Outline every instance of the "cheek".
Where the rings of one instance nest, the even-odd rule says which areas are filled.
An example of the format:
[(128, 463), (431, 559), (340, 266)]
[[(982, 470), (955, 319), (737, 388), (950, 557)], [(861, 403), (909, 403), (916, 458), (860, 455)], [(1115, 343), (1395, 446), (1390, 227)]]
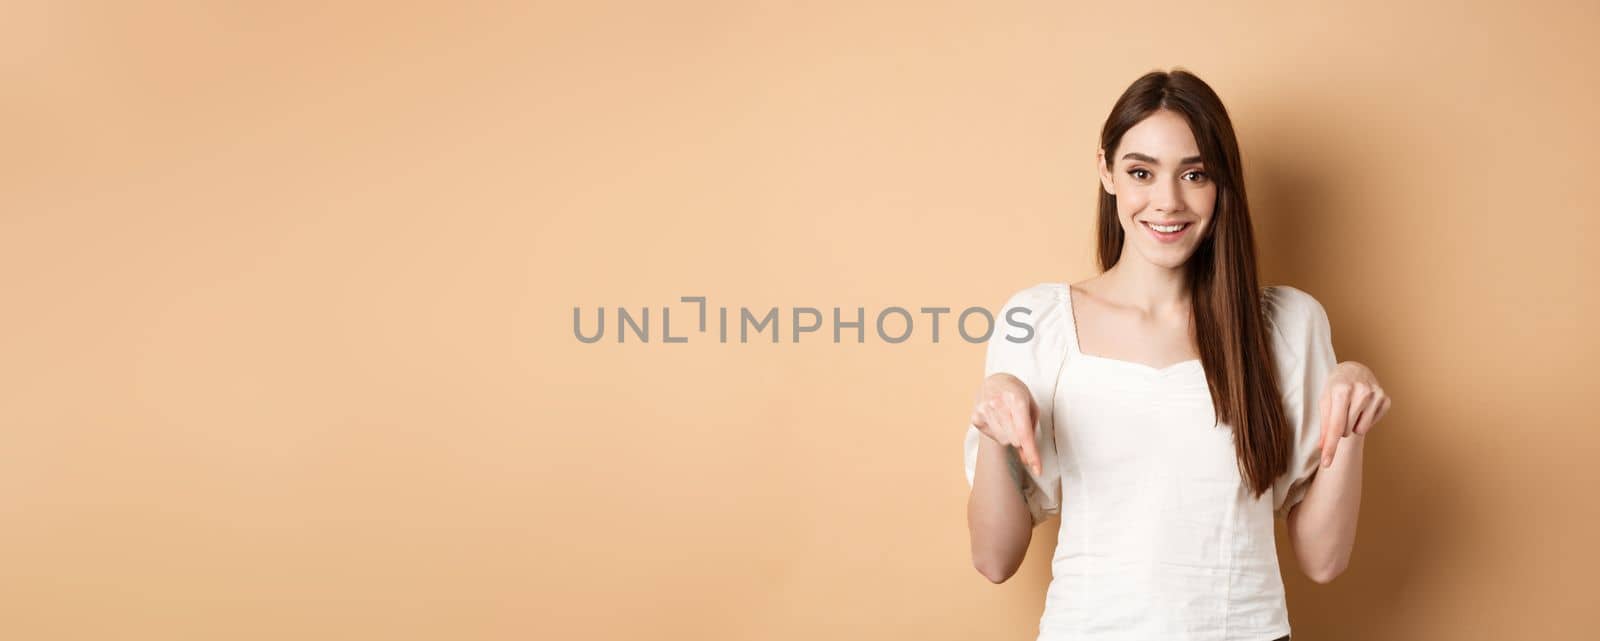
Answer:
[(1140, 185), (1129, 181), (1119, 181), (1116, 183), (1117, 191), (1116, 200), (1119, 214), (1132, 214), (1141, 211), (1145, 206), (1149, 198)]
[(1190, 210), (1203, 218), (1209, 219), (1215, 208), (1217, 193), (1215, 186), (1207, 186), (1206, 188), (1195, 190), (1186, 203)]
[(1193, 199), (1188, 203), (1192, 211), (1201, 218), (1201, 239), (1211, 233), (1211, 226), (1215, 221), (1216, 189), (1212, 187), (1201, 191), (1205, 193), (1197, 193)]

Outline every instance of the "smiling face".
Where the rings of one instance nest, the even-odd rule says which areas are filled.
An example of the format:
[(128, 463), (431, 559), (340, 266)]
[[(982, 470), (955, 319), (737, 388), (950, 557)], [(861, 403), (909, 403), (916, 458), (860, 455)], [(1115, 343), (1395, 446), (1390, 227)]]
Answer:
[[(1135, 254), (1153, 264), (1168, 268), (1180, 268), (1199, 246), (1210, 226), (1218, 189), (1205, 170), (1197, 143), (1187, 122), (1180, 114), (1164, 109), (1157, 111), (1127, 130), (1114, 151), (1100, 150), (1097, 159), (1103, 189), (1116, 197), (1117, 215), (1124, 233), (1123, 259)], [(1108, 166), (1106, 153), (1114, 153)]]

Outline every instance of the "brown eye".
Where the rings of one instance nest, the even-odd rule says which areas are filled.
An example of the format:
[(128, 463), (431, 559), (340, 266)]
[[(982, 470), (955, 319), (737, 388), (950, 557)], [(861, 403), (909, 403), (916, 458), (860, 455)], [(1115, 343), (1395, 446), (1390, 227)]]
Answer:
[(1196, 170), (1185, 174), (1186, 179), (1196, 182), (1204, 181), (1207, 177), (1206, 173)]
[(1141, 168), (1137, 168), (1129, 171), (1128, 173), (1137, 179), (1142, 180), (1148, 178), (1151, 173), (1146, 170)]

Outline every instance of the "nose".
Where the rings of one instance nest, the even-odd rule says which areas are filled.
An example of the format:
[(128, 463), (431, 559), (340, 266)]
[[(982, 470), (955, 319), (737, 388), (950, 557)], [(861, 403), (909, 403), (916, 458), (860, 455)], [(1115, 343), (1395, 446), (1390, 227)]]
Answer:
[(1158, 211), (1164, 213), (1170, 213), (1182, 211), (1186, 208), (1182, 199), (1181, 188), (1177, 180), (1172, 180), (1156, 188), (1152, 198), (1152, 205)]

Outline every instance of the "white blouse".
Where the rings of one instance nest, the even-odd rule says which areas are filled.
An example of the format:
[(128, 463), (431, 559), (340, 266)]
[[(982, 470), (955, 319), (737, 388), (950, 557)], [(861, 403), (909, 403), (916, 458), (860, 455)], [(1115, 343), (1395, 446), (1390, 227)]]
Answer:
[[(1230, 426), (1216, 425), (1204, 368), (1197, 358), (1162, 368), (1086, 354), (1079, 350), (1068, 285), (1044, 282), (1016, 293), (1005, 303), (987, 347), (985, 375), (1007, 371), (1028, 385), (1039, 412), (1035, 435), (1043, 471), (1036, 476), (1007, 448), (1009, 461), (1035, 525), (1056, 514), (1062, 518), (1038, 641), (1149, 640), (1273, 641), (1291, 632), (1274, 540), (1274, 516), (1283, 517), (1302, 497), (1320, 462), (1320, 398), (1326, 378), (1336, 364), (1327, 312), (1310, 294), (1289, 286), (1264, 286), (1261, 296), (1287, 418), (1294, 434), (1290, 469), (1258, 499), (1252, 497), (1238, 470)], [(965, 437), (965, 472), (972, 486), (981, 433), (970, 424)], [(1034, 335), (1005, 323), (1009, 309), (1026, 307)]]

